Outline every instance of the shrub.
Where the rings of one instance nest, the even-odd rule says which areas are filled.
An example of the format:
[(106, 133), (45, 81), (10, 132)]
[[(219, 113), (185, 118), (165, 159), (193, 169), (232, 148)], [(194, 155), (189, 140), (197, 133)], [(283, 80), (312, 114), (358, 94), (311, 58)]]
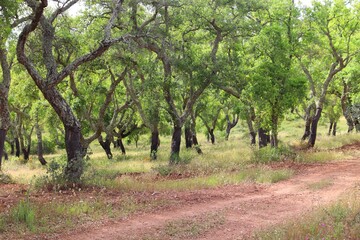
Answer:
[(253, 154), (251, 158), (251, 162), (256, 163), (267, 163), (277, 161), (292, 160), (296, 159), (297, 154), (288, 147), (284, 146), (281, 146), (277, 148), (266, 147), (258, 149), (253, 151)]
[(66, 183), (64, 176), (64, 169), (66, 165), (66, 161), (64, 161), (67, 157), (63, 156), (57, 159), (54, 159), (47, 164), (47, 171), (45, 175), (40, 177), (41, 178), (37, 178), (35, 183), (35, 187), (39, 188), (43, 188), (44, 187), (50, 191), (50, 190), (54, 190), (56, 191), (61, 189)]
[(171, 166), (167, 165), (159, 165), (153, 168), (153, 169), (158, 172), (161, 176), (167, 176), (171, 174), (173, 170), (173, 168)]
[(13, 183), (13, 182), (12, 178), (8, 175), (4, 173), (0, 172), (0, 183), (3, 184), (8, 184)]

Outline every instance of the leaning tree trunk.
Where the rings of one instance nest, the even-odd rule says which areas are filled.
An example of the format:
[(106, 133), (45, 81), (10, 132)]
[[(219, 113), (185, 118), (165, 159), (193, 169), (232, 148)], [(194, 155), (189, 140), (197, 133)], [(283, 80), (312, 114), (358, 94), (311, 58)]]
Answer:
[(54, 88), (46, 88), (40, 87), (41, 90), (44, 96), (51, 105), (59, 117), (63, 124), (65, 132), (65, 145), (67, 156), (67, 164), (64, 171), (65, 177), (69, 182), (79, 182), (81, 176), (83, 172), (83, 158), (86, 151), (83, 146), (82, 142), (83, 136), (81, 132), (81, 127), (80, 123), (71, 109), (69, 105), (58, 91)]
[(309, 138), (309, 137), (311, 133), (311, 127), (313, 119), (314, 118), (310, 117), (306, 119), (305, 128), (305, 130), (303, 135), (301, 139), (302, 140), (304, 141)]
[(174, 126), (174, 129), (172, 137), (171, 146), (170, 163), (171, 164), (175, 164), (179, 162), (179, 158), (181, 141), (181, 127), (177, 126)]
[(155, 129), (151, 132), (151, 147), (150, 156), (152, 160), (156, 160), (157, 158), (157, 153), (159, 144), (160, 146), (159, 133), (157, 128)]
[(316, 139), (317, 133), (317, 128), (319, 120), (321, 116), (322, 108), (317, 108), (314, 116), (312, 122), (311, 127), (311, 131), (308, 142), (308, 146), (310, 147), (314, 147)]
[(118, 137), (117, 141), (117, 145), (120, 149), (122, 153), (122, 155), (126, 155), (125, 145), (124, 147), (124, 145), (121, 137)]
[(112, 154), (110, 144), (111, 146), (111, 141), (110, 137), (106, 136), (106, 140), (104, 142), (102, 136), (100, 135), (98, 139), (98, 143), (99, 142), (101, 146), (104, 150), (106, 154), (108, 159), (112, 159), (113, 155)]
[(228, 115), (226, 115), (227, 125), (226, 131), (225, 140), (228, 141), (231, 130), (233, 128), (237, 125), (239, 118), (237, 114), (235, 118), (235, 115), (234, 118), (232, 122), (231, 123), (230, 119)]
[(335, 121), (333, 125), (333, 129), (332, 134), (334, 136), (336, 136), (337, 128), (337, 122)]

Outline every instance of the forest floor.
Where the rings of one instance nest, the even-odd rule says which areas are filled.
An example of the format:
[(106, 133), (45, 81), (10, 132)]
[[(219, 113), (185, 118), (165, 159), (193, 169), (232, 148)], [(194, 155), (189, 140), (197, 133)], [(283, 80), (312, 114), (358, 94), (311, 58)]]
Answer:
[[(247, 183), (193, 191), (174, 191), (143, 193), (135, 193), (137, 201), (163, 200), (173, 204), (158, 207), (149, 211), (137, 212), (121, 219), (107, 219), (94, 223), (88, 223), (70, 231), (39, 236), (32, 236), (26, 239), (126, 239), (249, 239), (256, 232), (292, 220), (296, 219), (339, 199), (345, 195), (360, 188), (360, 158), (356, 157), (348, 160), (319, 164), (279, 163), (272, 165), (273, 168), (292, 168), (295, 172), (294, 176), (287, 180), (272, 184), (261, 184)], [(360, 149), (359, 143), (341, 148), (336, 151), (355, 151)], [(11, 199), (12, 191), (18, 193), (23, 190), (12, 187), (9, 191), (7, 200)], [(116, 199), (116, 192), (107, 192), (108, 198)], [(84, 192), (82, 197), (91, 197), (92, 192)]]

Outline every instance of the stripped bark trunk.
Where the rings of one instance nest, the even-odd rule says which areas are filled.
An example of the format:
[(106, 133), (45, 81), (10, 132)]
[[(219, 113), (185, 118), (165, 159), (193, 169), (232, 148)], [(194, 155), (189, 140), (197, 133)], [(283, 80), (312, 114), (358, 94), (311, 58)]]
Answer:
[(314, 116), (313, 119), (311, 127), (311, 131), (308, 142), (308, 146), (310, 147), (314, 147), (317, 135), (317, 128), (319, 120), (321, 116), (322, 110), (322, 108), (317, 108)]

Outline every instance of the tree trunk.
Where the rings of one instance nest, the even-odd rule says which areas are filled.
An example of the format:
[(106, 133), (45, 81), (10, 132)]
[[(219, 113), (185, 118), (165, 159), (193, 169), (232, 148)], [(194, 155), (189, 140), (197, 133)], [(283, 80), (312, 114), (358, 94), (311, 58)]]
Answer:
[(11, 152), (9, 153), (13, 156), (15, 154), (15, 150), (14, 141), (9, 141), (10, 143)]
[(83, 161), (84, 151), (83, 147), (81, 143), (82, 136), (80, 128), (80, 126), (76, 126), (74, 127), (65, 125), (65, 144), (67, 155), (68, 162), (64, 172), (65, 174), (66, 179), (71, 182), (78, 182), (83, 172)]
[(196, 134), (196, 118), (193, 112), (192, 111), (191, 118), (191, 122), (190, 126), (192, 137), (192, 143), (194, 147), (198, 154), (202, 154), (203, 153), (199, 145)]
[(192, 140), (193, 144), (194, 147), (198, 154), (202, 154), (203, 153), (198, 143), (197, 137), (195, 133), (193, 132)]
[(249, 136), (250, 134), (250, 142), (252, 146), (256, 145), (256, 132), (252, 131), (253, 132), (250, 132)]
[(186, 125), (185, 128), (185, 138), (186, 148), (192, 148), (193, 143), (192, 140), (192, 134), (190, 126)]
[(310, 136), (308, 142), (308, 146), (310, 147), (314, 147), (316, 139), (317, 132), (317, 128), (319, 120), (321, 116), (322, 108), (318, 108), (317, 107), (316, 112), (313, 118), (311, 126), (311, 131)]
[(231, 129), (231, 126), (228, 122), (226, 130), (225, 140), (228, 141)]
[(7, 132), (10, 127), (10, 116), (8, 104), (8, 95), (10, 86), (11, 78), (11, 67), (8, 61), (7, 56), (8, 54), (6, 44), (6, 38), (1, 38), (0, 53), (0, 66), (1, 70), (0, 85), (0, 172), (1, 170), (1, 161), (2, 157), (5, 152), (4, 148), (5, 146), (5, 140)]
[(86, 152), (86, 147), (82, 145), (83, 136), (81, 132), (81, 127), (80, 123), (71, 109), (69, 105), (58, 91), (54, 88), (47, 88), (41, 85), (40, 84), (40, 89), (47, 100), (51, 105), (59, 117), (64, 126), (65, 134), (65, 145), (67, 156), (67, 165), (64, 172), (65, 178), (70, 182), (79, 182), (81, 176), (83, 172), (83, 158)]
[(27, 161), (28, 163), (30, 152), (30, 143), (27, 147), (26, 149), (25, 146), (22, 150), (24, 157), (25, 164)]
[(302, 140), (304, 141), (309, 138), (309, 137), (311, 133), (311, 127), (313, 119), (312, 117), (308, 117), (306, 120), (305, 125), (305, 129), (304, 134), (301, 139)]
[(303, 141), (304, 141), (309, 138), (311, 131), (311, 126), (313, 119), (314, 115), (313, 110), (315, 109), (315, 105), (316, 104), (312, 103), (305, 109), (305, 130), (303, 135), (301, 139)]
[(271, 147), (276, 148), (278, 147), (278, 138), (277, 134), (271, 134), (271, 138), (270, 143), (271, 143)]
[(157, 129), (153, 131), (152, 130), (151, 137), (151, 147), (150, 156), (152, 160), (156, 160), (157, 159), (157, 155), (158, 147), (160, 144), (159, 137), (159, 133)]
[(334, 136), (336, 136), (337, 126), (337, 122), (335, 121), (333, 125), (333, 129), (332, 134)]
[(354, 123), (354, 127), (355, 125), (356, 132), (360, 132), (360, 124), (358, 120), (355, 120)]
[(175, 126), (174, 125), (174, 129), (172, 137), (171, 147), (170, 164), (176, 164), (179, 162), (179, 158), (181, 141), (181, 127)]
[(14, 138), (15, 146), (16, 152), (15, 150), (15, 155), (16, 157), (20, 157), (20, 142), (18, 138), (16, 138), (18, 137)]
[(1, 172), (2, 162), (2, 158), (4, 151), (4, 146), (6, 134), (6, 131), (1, 129), (0, 130), (0, 170)]
[(258, 130), (259, 144), (259, 148), (262, 148), (267, 146), (269, 136), (268, 135), (264, 129), (263, 128), (259, 128)]
[(256, 133), (253, 126), (252, 119), (252, 118), (250, 114), (248, 114), (247, 119), (246, 119), (249, 132), (250, 140), (250, 144), (252, 145), (256, 145)]
[(43, 148), (42, 133), (40, 127), (38, 123), (38, 116), (36, 116), (36, 123), (35, 128), (36, 126), (37, 143), (37, 151), (38, 159), (42, 165), (46, 165), (47, 163), (44, 157), (43, 156)]
[(328, 136), (330, 136), (332, 131), (333, 125), (334, 122), (332, 121), (330, 121), (330, 124), (328, 132)]
[(103, 141), (101, 134), (98, 139), (98, 143), (99, 142), (101, 146), (104, 150), (106, 154), (108, 159), (112, 159), (113, 156), (111, 150), (111, 146), (110, 148), (111, 142), (110, 137), (107, 136), (105, 141)]
[(272, 120), (271, 133), (270, 143), (272, 148), (277, 148), (278, 146), (278, 115), (276, 111), (272, 113)]
[(348, 127), (348, 133), (352, 132), (354, 128), (354, 122), (351, 115), (351, 111), (349, 105), (350, 105), (350, 101), (348, 96), (350, 90), (348, 85), (344, 79), (343, 77), (342, 81), (343, 85), (343, 91), (341, 97), (341, 104), (343, 116), (345, 117)]
[(120, 136), (117, 140), (117, 144), (119, 148), (120, 148), (123, 155), (127, 154), (126, 153), (126, 151), (121, 137)]
[(237, 114), (235, 118), (235, 114), (233, 117), (233, 121), (231, 122), (229, 117), (230, 116), (226, 115), (227, 125), (225, 138), (226, 142), (229, 138), (230, 133), (232, 128), (233, 128), (237, 125), (239, 118)]
[(214, 133), (214, 129), (210, 129), (209, 132), (210, 139), (212, 144), (215, 144), (215, 138)]

